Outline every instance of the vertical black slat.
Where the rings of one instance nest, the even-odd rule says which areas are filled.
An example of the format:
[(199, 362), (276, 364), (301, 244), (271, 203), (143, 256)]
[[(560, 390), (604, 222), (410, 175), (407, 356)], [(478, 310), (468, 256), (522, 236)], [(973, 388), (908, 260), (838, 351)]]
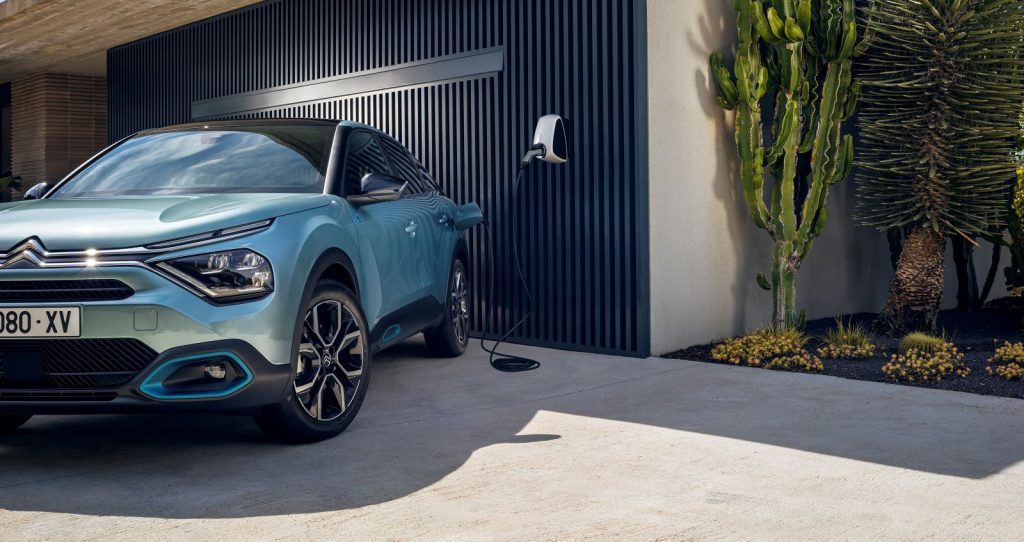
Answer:
[(649, 147), (647, 81), (648, 74), (647, 53), (648, 48), (647, 27), (647, 2), (636, 1), (630, 13), (634, 20), (630, 26), (634, 33), (631, 42), (634, 48), (633, 60), (630, 64), (630, 79), (633, 83), (631, 95), (634, 102), (632, 132), (636, 136), (634, 140), (633, 171), (634, 178), (638, 180), (631, 196), (634, 200), (631, 206), (634, 211), (634, 247), (635, 258), (633, 268), (637, 278), (632, 283), (636, 289), (635, 298), (638, 305), (634, 312), (637, 316), (633, 320), (636, 331), (635, 344), (630, 346), (630, 351), (643, 355), (650, 354), (650, 320), (651, 314), (649, 258), (650, 249), (648, 212), (649, 208), (649, 174), (648, 151)]
[[(547, 168), (542, 164), (538, 164), (531, 176), (523, 186), (519, 200), (519, 215), (520, 253), (527, 275), (527, 281), (534, 299), (530, 301), (523, 297), (521, 312), (533, 308), (535, 313), (519, 337), (530, 336), (545, 339), (541, 330), (544, 317), (542, 306), (544, 294), (539, 284), (541, 254), (536, 251), (543, 243), (536, 242), (537, 228), (537, 216), (541, 203), (536, 195), (542, 192), (539, 187), (545, 182)], [(538, 48), (537, 38), (542, 31), (537, 27), (541, 22), (538, 11), (539, 6), (532, 2), (523, 2), (525, 14), (521, 31), (524, 44), (524, 56), (519, 63), (519, 76), (522, 83), (520, 87), (527, 104), (521, 109), (521, 140), (528, 143), (531, 126), (542, 110), (537, 98), (537, 87), (539, 83), (539, 77), (529, 76), (539, 68), (539, 64), (526, 60), (537, 58)]]
[[(493, 78), (476, 82), (480, 94), (474, 93), (481, 98), (479, 105), (481, 114), (474, 140), (479, 142), (480, 159), (477, 163), (477, 176), (471, 181), (472, 193), (468, 194), (468, 199), (475, 201), (484, 201), (489, 193), (485, 184), (492, 178), (491, 168), (495, 159), (490, 151), (493, 144), (491, 137), (495, 120), (492, 115), (491, 103)], [(479, 289), (484, 288), (489, 278), (489, 271), (492, 264), (489, 258), (485, 258), (484, 244), (487, 242), (485, 229), (477, 228), (471, 233), (470, 248), (474, 264), (471, 268), (473, 273), (472, 278)], [(487, 329), (491, 328), (490, 308), (482, 294), (474, 299), (474, 320), (472, 324), (473, 329)]]
[[(515, 50), (522, 55), (516, 58), (515, 66), (512, 72), (516, 82), (514, 89), (514, 96), (518, 106), (513, 108), (516, 112), (512, 139), (513, 147), (518, 155), (523, 153), (522, 142), (528, 131), (526, 119), (534, 114), (528, 110), (532, 104), (527, 93), (528, 90), (524, 67), (530, 57), (529, 50), (529, 44), (525, 35), (525, 27), (529, 26), (529, 18), (525, 11), (525, 6), (519, 6), (519, 10), (524, 13), (522, 17), (511, 19), (517, 44), (523, 50)], [(513, 305), (514, 311), (512, 315), (513, 322), (523, 314), (525, 307), (525, 295), (520, 289), (516, 287)], [(525, 186), (517, 198), (509, 194), (512, 204), (515, 208), (518, 217), (523, 217), (522, 202), (528, 194)], [(520, 219), (517, 229), (510, 232), (510, 237), (515, 236), (520, 244), (526, 237)], [(517, 339), (524, 336), (521, 329), (516, 335)], [(529, 273), (526, 278), (528, 284), (533, 275)], [(511, 221), (506, 221), (507, 225), (512, 226)]]
[[(579, 227), (581, 215), (578, 197), (570, 209), (569, 216), (572, 226), (570, 253), (572, 260), (570, 275), (574, 277), (571, 287), (573, 299), (573, 307), (571, 332), (567, 336), (569, 341), (583, 344), (581, 324), (583, 317), (583, 283), (581, 279), (584, 265), (580, 249), (583, 232), (579, 231)], [(573, 99), (568, 110), (569, 118), (573, 126), (574, 135), (570, 151), (571, 168), (575, 173), (568, 182), (573, 194), (585, 194), (584, 185), (589, 181), (582, 175), (580, 164), (584, 161), (580, 155), (582, 138), (578, 134), (582, 127), (581, 99)], [(574, 98), (581, 96), (581, 72), (583, 68), (581, 58), (582, 43), (580, 39), (570, 39), (569, 61), (571, 82), (562, 85), (568, 88)], [(568, 26), (570, 34), (581, 32), (579, 6), (579, 0), (568, 0), (570, 11)]]
[[(358, 32), (359, 40), (359, 50), (361, 52), (357, 68), (359, 72), (370, 70), (373, 66), (372, 55), (373, 57), (373, 32), (366, 32), (367, 28), (362, 28), (363, 32)], [(356, 20), (361, 23), (357, 27), (368, 27), (371, 25), (370, 18), (370, 2), (373, 0), (358, 0), (358, 11)]]
[[(485, 131), (483, 127), (489, 124), (486, 106), (486, 99), (483, 95), (484, 81), (474, 80), (469, 94), (470, 100), (469, 109), (478, 115), (471, 124), (471, 135), (469, 139), (473, 145), (471, 152), (480, 159), (473, 162), (473, 167), (466, 181), (461, 200), (466, 201), (479, 201), (481, 197), (479, 184), (485, 177), (485, 165), (488, 160), (484, 138)], [(470, 267), (472, 283), (480, 285), (486, 284), (480, 273), (480, 265), (483, 261), (477, 248), (480, 244), (476, 237), (477, 232), (472, 232), (473, 238), (470, 239), (470, 257), (474, 265)], [(484, 312), (480, 302), (482, 296), (477, 296), (473, 301), (473, 313), (474, 321), (470, 324), (475, 329), (481, 329), (482, 323), (478, 317)]]
[[(548, 185), (543, 188), (551, 194), (546, 209), (545, 219), (547, 223), (547, 230), (555, 232), (555, 237), (547, 246), (547, 258), (551, 264), (547, 269), (553, 270), (557, 277), (564, 274), (562, 265), (564, 250), (562, 245), (565, 235), (560, 227), (562, 223), (561, 203), (563, 199), (564, 184), (562, 174), (565, 168), (551, 168)], [(564, 324), (563, 304), (560, 299), (565, 288), (553, 284), (549, 281), (543, 281), (548, 290), (547, 296), (548, 304), (547, 312), (549, 316), (548, 340), (553, 340), (565, 336), (563, 328)], [(545, 3), (547, 25), (546, 48), (551, 56), (562, 59), (560, 32), (563, 23), (558, 15), (555, 3)], [(553, 69), (554, 63), (547, 63), (542, 93), (546, 97), (544, 113), (563, 110)]]
[[(628, 72), (635, 42), (632, 31), (631, 6), (624, 3), (618, 6), (618, 12), (615, 17), (618, 21), (618, 28), (615, 33), (618, 38), (622, 52), (618, 60), (617, 79), (619, 96), (616, 104), (623, 127), (622, 133), (630, 133), (633, 129), (633, 106), (629, 99), (630, 93), (629, 89), (631, 82)], [(623, 310), (628, 311), (630, 315), (636, 315), (636, 278), (633, 270), (636, 265), (636, 254), (628, 239), (621, 239), (624, 253), (621, 269), (625, 297)], [(621, 221), (622, 225), (621, 230), (626, 231), (632, 225), (634, 200), (629, 196), (635, 193), (635, 183), (630, 166), (635, 160), (617, 163), (619, 177), (628, 180), (624, 189), (634, 189), (625, 191), (621, 206), (617, 210), (622, 216)], [(630, 349), (636, 349), (636, 334), (633, 328), (637, 319), (624, 318), (622, 323), (623, 343)], [(635, 158), (628, 139), (624, 138), (621, 147), (623, 155)]]
[[(566, 179), (566, 168), (558, 168), (553, 176), (555, 185), (550, 188), (557, 198), (553, 206), (552, 228), (556, 233), (556, 238), (552, 246), (556, 276), (567, 276), (567, 239), (569, 234), (567, 220), (566, 204), (569, 200)], [(564, 44), (568, 34), (562, 31), (567, 23), (565, 15), (567, 2), (550, 3), (549, 10), (551, 22), (551, 46), (552, 56), (556, 58), (565, 58), (565, 49)], [(555, 287), (552, 297), (553, 301), (554, 327), (551, 338), (556, 339), (570, 336), (567, 330), (569, 302), (567, 298), (571, 289), (567, 283)], [(554, 63), (549, 63), (545, 93), (550, 97), (550, 111), (560, 111), (567, 115), (563, 90), (566, 85), (557, 84)]]
[[(580, 194), (581, 202), (580, 215), (578, 225), (583, 231), (583, 245), (579, 248), (584, 264), (581, 270), (583, 286), (581, 296), (583, 300), (584, 312), (579, 323), (582, 327), (582, 343), (592, 347), (596, 340), (592, 323), (596, 310), (594, 303), (596, 294), (593, 290), (593, 278), (595, 271), (593, 264), (596, 260), (593, 256), (593, 249), (596, 241), (593, 237), (593, 226), (591, 220), (592, 207), (591, 199), (595, 193), (600, 193), (602, 189), (592, 167), (592, 160), (583, 160), (581, 176), (590, 186)], [(580, 66), (579, 77), (582, 83), (580, 120), (577, 132), (593, 133), (597, 128), (591, 125), (595, 122), (591, 109), (592, 95), (594, 88), (592, 84), (594, 40), (593, 33), (585, 31), (589, 28), (589, 10), (590, 0), (579, 0), (580, 4), (581, 31), (584, 36)], [(582, 140), (583, 154), (593, 156), (592, 137)]]
[[(610, 212), (610, 205), (614, 197), (617, 181), (610, 170), (608, 160), (611, 153), (602, 153), (600, 164), (601, 176), (606, 192), (595, 204), (600, 211), (597, 215), (598, 219), (594, 229), (603, 233), (603, 242), (599, 243), (600, 250), (598, 257), (601, 273), (598, 282), (600, 286), (598, 297), (612, 308), (602, 320), (599, 332), (602, 340), (597, 344), (602, 348), (608, 348), (613, 341), (611, 323), (614, 317), (614, 301), (612, 283), (612, 250), (613, 240), (617, 234), (613, 217)], [(594, 12), (594, 25), (605, 38), (601, 40), (598, 58), (599, 73), (598, 77), (600, 89), (597, 102), (602, 105), (602, 109), (608, 106), (610, 98), (609, 71), (611, 50), (607, 33), (608, 26), (607, 15), (608, 2), (600, 2)], [(610, 115), (604, 113), (601, 117), (601, 139), (595, 143), (597, 149), (607, 148), (608, 135), (617, 128), (610, 122)]]
[[(643, 165), (643, 91), (642, 10), (637, 1), (585, 0), (544, 1), (410, 0), (278, 0), (110, 50), (109, 55), (109, 136), (114, 140), (142, 128), (187, 121), (192, 101), (498, 45), (504, 46), (505, 71), (487, 79), (348, 98), (239, 116), (261, 118), (295, 115), (344, 117), (378, 124), (403, 140), (458, 201), (478, 200), (494, 221), (490, 229), (472, 233), (470, 249), (476, 263), (473, 278), (479, 285), (488, 279), (491, 262), (498, 268), (495, 299), (484, 299), (485, 288), (474, 289), (475, 330), (492, 335), (505, 329), (525, 307), (512, 266), (510, 243), (514, 236), (522, 242), (526, 277), (538, 296), (534, 319), (516, 339), (613, 352), (644, 353), (649, 305), (646, 282), (646, 171)], [(573, 121), (572, 161), (563, 167), (537, 164), (526, 173), (519, 211), (523, 219), (519, 231), (509, 229), (514, 164), (528, 143), (538, 114), (561, 112)], [(496, 242), (487, 248), (492, 233)]]
[[(606, 259), (608, 265), (610, 278), (606, 294), (611, 301), (611, 310), (604, 326), (611, 346), (622, 343), (621, 325), (623, 306), (621, 276), (619, 270), (623, 257), (621, 253), (622, 237), (621, 207), (622, 201), (620, 192), (628, 181), (617, 167), (618, 160), (609, 153), (605, 153), (606, 166), (609, 179), (613, 186), (609, 196), (605, 202), (608, 220), (613, 226), (614, 233), (611, 237)], [(615, 120), (621, 116), (621, 109), (618, 100), (618, 85), (616, 74), (621, 63), (622, 53), (619, 48), (620, 36), (616, 31), (614, 7), (615, 3), (604, 3), (602, 13), (603, 27), (609, 39), (605, 40), (606, 52), (604, 56), (604, 85), (606, 90), (605, 99), (609, 106), (608, 123), (605, 144), (606, 148), (619, 149), (623, 147), (619, 136), (623, 125)]]
[[(495, 253), (499, 258), (496, 266), (500, 296), (496, 300), (500, 309), (500, 318), (495, 333), (500, 333), (511, 326), (518, 292), (518, 285), (513, 277), (512, 267), (513, 263), (510, 252), (510, 210), (512, 202), (508, 185), (513, 179), (504, 169), (499, 176), (501, 183), (494, 187), (497, 227), (495, 233)], [(518, 49), (520, 43), (513, 13), (518, 13), (518, 7), (513, 5), (518, 0), (506, 0), (503, 24), (506, 37), (506, 70), (501, 74), (505, 82), (503, 90), (504, 94), (501, 104), (504, 123), (502, 134), (504, 139), (503, 148), (510, 149), (516, 157), (521, 154), (517, 139), (518, 112), (522, 105), (519, 99), (520, 95), (514, 85), (518, 79), (515, 73), (519, 56)]]

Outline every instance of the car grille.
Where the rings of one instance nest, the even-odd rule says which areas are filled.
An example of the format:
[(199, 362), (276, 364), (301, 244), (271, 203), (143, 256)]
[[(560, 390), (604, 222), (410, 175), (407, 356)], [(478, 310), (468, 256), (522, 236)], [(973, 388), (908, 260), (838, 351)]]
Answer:
[(123, 300), (131, 296), (135, 293), (133, 289), (121, 281), (112, 279), (93, 279), (89, 280), (38, 280), (26, 281), (22, 280), (0, 281), (0, 303), (23, 302), (61, 302)]
[(111, 401), (117, 397), (117, 392), (88, 391), (76, 390), (69, 391), (61, 390), (39, 390), (15, 391), (0, 389), (0, 401), (5, 401), (9, 402), (16, 401)]
[[(140, 341), (133, 339), (73, 339), (11, 340), (0, 340), (0, 400), (102, 400), (114, 398), (113, 392), (95, 393), (99, 390), (113, 390), (127, 383), (154, 360), (157, 353)], [(9, 382), (6, 378), (5, 360), (12, 353), (37, 353), (41, 355), (42, 371), (38, 385), (27, 386), (22, 383)]]

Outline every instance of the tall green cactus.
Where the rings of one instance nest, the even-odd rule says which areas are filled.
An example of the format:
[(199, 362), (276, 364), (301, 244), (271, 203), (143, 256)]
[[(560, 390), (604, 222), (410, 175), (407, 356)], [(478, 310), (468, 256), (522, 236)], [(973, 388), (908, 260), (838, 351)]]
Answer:
[[(740, 159), (740, 181), (749, 211), (756, 225), (767, 232), (774, 243), (770, 281), (759, 273), (758, 284), (774, 293), (773, 323), (777, 328), (798, 325), (795, 280), (797, 271), (825, 224), (828, 187), (848, 178), (853, 160), (853, 136), (843, 134), (844, 125), (855, 109), (862, 85), (852, 77), (852, 59), (866, 49), (870, 40), (858, 34), (855, 0), (735, 0), (739, 43), (731, 72), (720, 53), (711, 54), (710, 65), (720, 107), (735, 112), (736, 144)], [(765, 199), (766, 177), (773, 181), (769, 203)], [(770, 116), (762, 112), (762, 100), (774, 110)]]

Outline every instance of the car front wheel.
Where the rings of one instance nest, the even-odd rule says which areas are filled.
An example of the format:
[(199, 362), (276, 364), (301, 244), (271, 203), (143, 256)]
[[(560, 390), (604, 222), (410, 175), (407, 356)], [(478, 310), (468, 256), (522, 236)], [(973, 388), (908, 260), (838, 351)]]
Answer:
[(303, 320), (297, 323), (300, 339), (292, 364), (293, 381), (281, 404), (271, 408), (256, 418), (257, 424), (271, 435), (292, 442), (315, 442), (338, 435), (352, 422), (361, 406), (369, 383), (371, 356), (365, 319), (353, 293), (342, 284), (331, 281), (323, 281), (317, 285), (305, 309)]

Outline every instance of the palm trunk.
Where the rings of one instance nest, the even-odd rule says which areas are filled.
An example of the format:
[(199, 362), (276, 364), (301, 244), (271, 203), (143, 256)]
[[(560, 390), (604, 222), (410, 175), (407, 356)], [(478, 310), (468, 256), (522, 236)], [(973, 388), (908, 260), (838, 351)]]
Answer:
[(909, 233), (904, 243), (894, 276), (886, 304), (880, 316), (880, 324), (892, 335), (901, 335), (909, 331), (923, 331), (931, 333), (935, 331), (937, 318), (943, 292), (944, 278), (945, 237), (926, 226), (916, 226)]

